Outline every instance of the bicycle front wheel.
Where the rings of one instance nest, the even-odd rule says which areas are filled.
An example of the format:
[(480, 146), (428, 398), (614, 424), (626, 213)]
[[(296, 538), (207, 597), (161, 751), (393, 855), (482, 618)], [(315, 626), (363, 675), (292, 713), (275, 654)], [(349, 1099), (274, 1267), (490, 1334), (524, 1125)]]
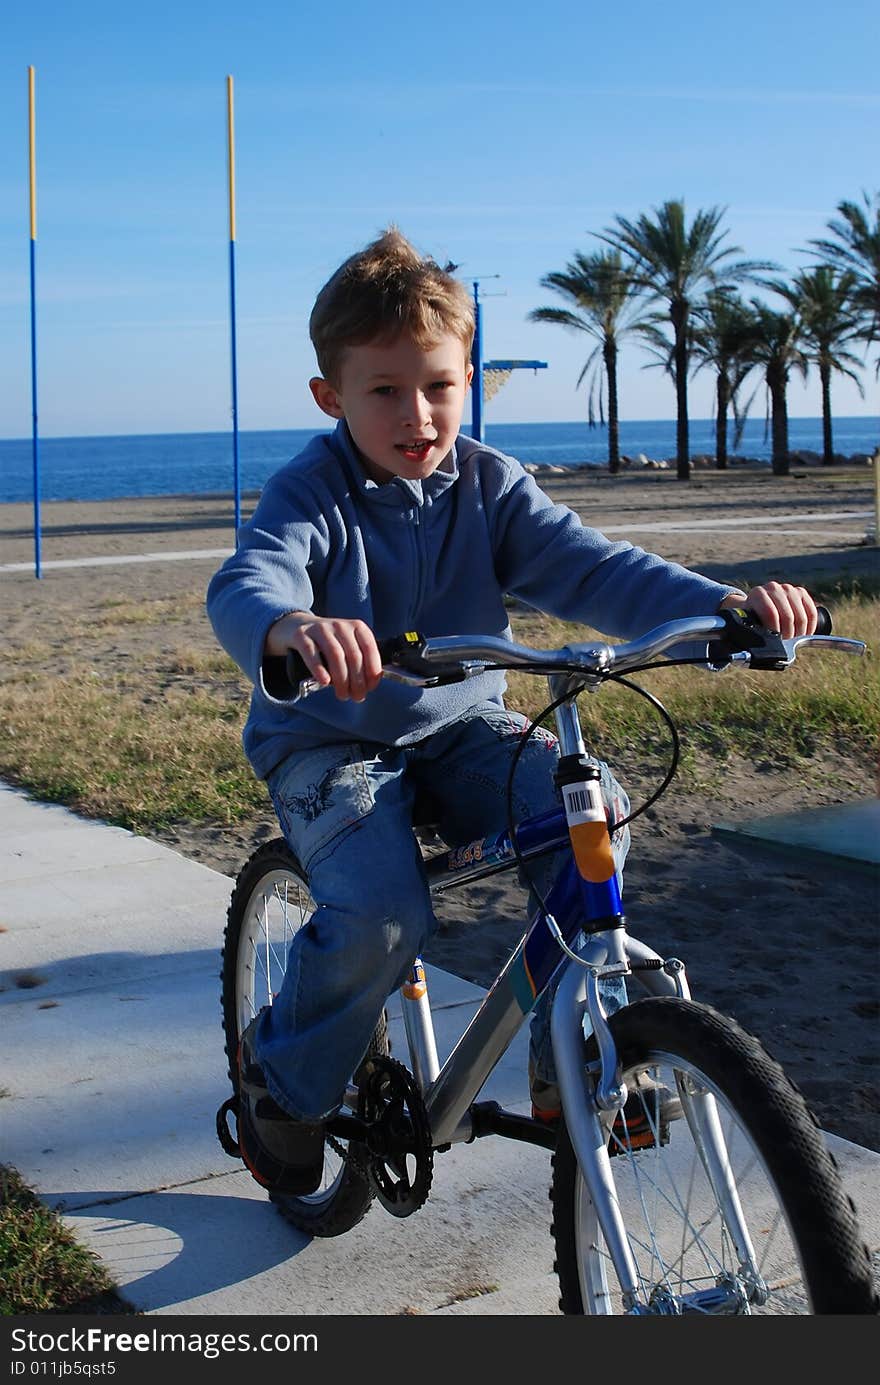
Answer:
[[(877, 1313), (869, 1253), (860, 1236), (853, 1204), (843, 1189), (837, 1167), (800, 1093), (754, 1037), (710, 1007), (674, 998), (650, 998), (626, 1007), (609, 1019), (629, 1092), (637, 1092), (654, 1144), (635, 1151), (627, 1138), (610, 1133), (611, 1169), (636, 1276), (635, 1294), (624, 1296), (563, 1120), (553, 1163), (553, 1227), (562, 1311), (568, 1314), (730, 1314)], [(658, 1119), (654, 1082), (668, 1089), (673, 1118), (665, 1129)], [(599, 1061), (594, 1037), (584, 1052), (588, 1067)]]
[[(263, 845), (250, 857), (237, 878), (228, 911), (222, 959), (222, 1012), (229, 1074), (234, 1090), (238, 1090), (237, 1051), (241, 1034), (260, 1009), (273, 1003), (284, 978), (290, 944), (297, 931), (306, 924), (315, 908), (304, 871), (282, 837)], [(352, 1161), (344, 1144), (337, 1142), (337, 1149), (325, 1143), (325, 1172), (319, 1190), (305, 1197), (274, 1193), (269, 1195), (287, 1220), (310, 1235), (327, 1237), (342, 1234), (363, 1219), (375, 1193), (364, 1171), (365, 1151), (355, 1147)], [(390, 1048), (384, 1014), (372, 1037), (366, 1056), (388, 1055)]]

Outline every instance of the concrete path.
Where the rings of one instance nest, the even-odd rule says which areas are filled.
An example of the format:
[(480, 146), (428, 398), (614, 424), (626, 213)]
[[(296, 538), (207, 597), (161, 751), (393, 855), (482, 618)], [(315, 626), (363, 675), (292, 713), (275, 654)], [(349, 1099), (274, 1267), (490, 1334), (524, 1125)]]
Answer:
[[(550, 1154), (540, 1149), (492, 1137), (436, 1156), (432, 1198), (414, 1217), (397, 1221), (376, 1204), (359, 1226), (340, 1239), (311, 1241), (284, 1222), (248, 1174), (222, 1152), (214, 1134), (214, 1112), (229, 1093), (219, 1009), (220, 949), (231, 880), (146, 839), (103, 824), (91, 823), (0, 785), (0, 1020), (4, 1063), (0, 1107), (0, 1162), (10, 1163), (102, 1258), (134, 1308), (153, 1314), (541, 1315), (558, 1313), (548, 1199)], [(876, 1182), (880, 1156), (833, 1137), (832, 1144), (872, 1245), (880, 1243)], [(481, 998), (480, 988), (429, 967), (441, 1061)], [(526, 1030), (522, 1030), (483, 1093), (514, 1109), (525, 1109)], [(398, 1054), (404, 1051), (401, 1019), (392, 1015), (392, 1041)]]
[[(841, 867), (854, 867), (880, 877), (880, 797), (846, 804), (821, 806), (812, 809), (764, 816), (735, 823), (716, 823), (712, 829), (719, 835), (742, 839), (751, 839), (798, 856), (813, 856)], [(880, 894), (876, 900), (880, 907)]]
[[(757, 515), (703, 519), (690, 518), (649, 521), (632, 520), (626, 523), (602, 526), (602, 532), (608, 535), (635, 536), (645, 533), (699, 533), (705, 531), (727, 532), (745, 527), (753, 531), (765, 529), (772, 534), (813, 534), (817, 525), (822, 525), (836, 545), (862, 543), (875, 512), (869, 507), (848, 510), (819, 512), (785, 512), (774, 515)], [(41, 561), (41, 570), (84, 568), (192, 560), (212, 560), (221, 562), (233, 552), (232, 546), (214, 549), (160, 550), (146, 553), (87, 556)], [(34, 565), (30, 561), (0, 564), (0, 576), (31, 571)]]

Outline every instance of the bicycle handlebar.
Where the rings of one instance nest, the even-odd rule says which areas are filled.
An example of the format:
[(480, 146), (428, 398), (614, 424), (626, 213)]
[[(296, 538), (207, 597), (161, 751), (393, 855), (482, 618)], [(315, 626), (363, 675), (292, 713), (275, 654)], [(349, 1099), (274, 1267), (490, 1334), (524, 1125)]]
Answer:
[[(767, 630), (745, 612), (729, 611), (721, 615), (696, 617), (669, 621), (624, 644), (592, 642), (540, 650), (495, 636), (457, 636), (425, 637), (414, 631), (378, 643), (385, 677), (423, 688), (461, 681), (492, 669), (511, 669), (548, 675), (567, 674), (591, 682), (641, 666), (679, 644), (703, 640), (715, 648), (700, 662), (717, 672), (735, 662), (762, 670), (781, 670), (793, 663), (801, 646), (817, 644), (860, 655), (867, 651), (864, 642), (833, 636), (830, 611), (820, 605), (817, 632), (784, 640), (777, 632)], [(272, 660), (276, 667), (282, 664), (293, 702), (320, 689), (298, 652), (290, 649), (285, 659)]]

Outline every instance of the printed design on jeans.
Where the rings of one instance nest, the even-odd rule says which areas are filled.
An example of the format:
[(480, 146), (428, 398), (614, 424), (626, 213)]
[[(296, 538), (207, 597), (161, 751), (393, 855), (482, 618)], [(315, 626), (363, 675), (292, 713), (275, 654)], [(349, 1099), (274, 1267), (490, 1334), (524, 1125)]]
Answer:
[[(533, 728), (530, 739), (534, 741), (542, 744), (549, 749), (554, 750), (558, 747), (558, 738), (549, 730), (540, 724)], [(524, 736), (528, 726), (524, 725), (520, 734)]]
[(298, 816), (306, 823), (311, 823), (317, 820), (330, 806), (333, 790), (345, 766), (332, 765), (317, 783), (308, 786), (305, 793), (301, 795), (290, 795), (287, 800), (287, 805), (290, 811)]

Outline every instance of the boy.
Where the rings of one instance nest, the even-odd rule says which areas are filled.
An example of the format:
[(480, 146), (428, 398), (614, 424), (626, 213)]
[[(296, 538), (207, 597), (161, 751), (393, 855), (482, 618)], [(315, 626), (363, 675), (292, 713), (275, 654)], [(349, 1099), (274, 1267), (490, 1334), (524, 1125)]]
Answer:
[[(415, 790), (430, 789), (443, 839), (456, 846), (504, 827), (507, 770), (525, 722), (503, 707), (504, 675), (492, 672), (445, 688), (418, 689), (381, 679), (377, 640), (414, 628), (430, 635), (476, 633), (510, 637), (503, 597), (509, 593), (544, 611), (627, 638), (663, 621), (743, 605), (785, 637), (815, 629), (816, 608), (804, 589), (773, 583), (747, 597), (625, 543), (612, 543), (547, 498), (519, 464), (459, 433), (472, 372), (473, 306), (465, 287), (391, 229), (341, 266), (318, 295), (309, 324), (321, 374), (309, 382), (314, 401), (337, 423), (270, 479), (233, 555), (210, 581), (207, 606), (216, 635), (255, 684), (243, 745), (256, 774), (265, 779), (284, 834), (308, 875), (317, 910), (292, 943), (282, 991), (241, 1036), (239, 1137), (246, 1162), (260, 1183), (301, 1195), (319, 1186), (323, 1159), (323, 1122), (338, 1108), (387, 998), (402, 983), (434, 923), (411, 823)], [(554, 740), (534, 737), (520, 759), (515, 786), (517, 815), (540, 812), (553, 804)], [(267, 686), (264, 657), (297, 650), (322, 689), (294, 706)], [(538, 1115), (555, 1099), (545, 1005), (533, 1023), (529, 1078)], [(603, 766), (606, 799), (622, 792)], [(617, 841), (618, 868), (626, 845)]]

